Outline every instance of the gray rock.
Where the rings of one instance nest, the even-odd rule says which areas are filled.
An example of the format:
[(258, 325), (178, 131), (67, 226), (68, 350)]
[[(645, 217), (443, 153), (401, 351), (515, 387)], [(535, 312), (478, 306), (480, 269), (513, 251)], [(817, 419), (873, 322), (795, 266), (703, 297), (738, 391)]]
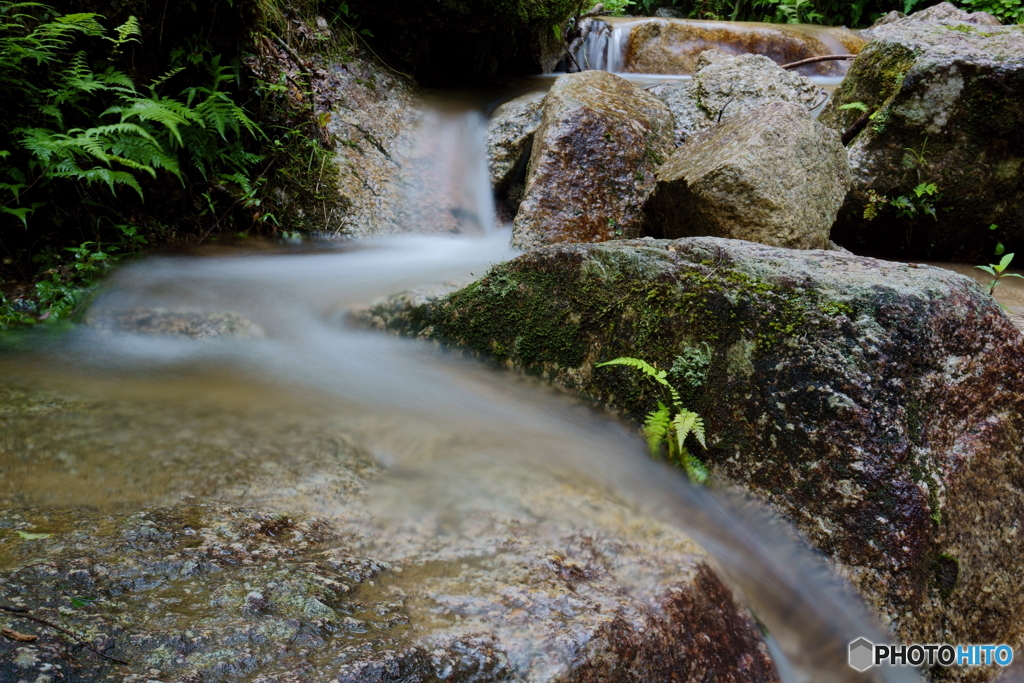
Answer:
[[(819, 120), (846, 134), (854, 183), (833, 229), (833, 239), (853, 250), (898, 258), (921, 258), (979, 262), (990, 257), (998, 241), (1012, 251), (1024, 248), (1024, 138), (1019, 134), (1024, 122), (1024, 27), (991, 25), (991, 17), (968, 14), (945, 4), (872, 28), (873, 41), (860, 54)], [(935, 184), (936, 194), (924, 196), (935, 212), (933, 217), (913, 190), (922, 184)], [(909, 217), (890, 203), (903, 197), (915, 208)], [(860, 102), (868, 111), (842, 106)]]
[(492, 186), (497, 192), (507, 188), (517, 167), (528, 158), (534, 135), (541, 122), (542, 112), (542, 103), (547, 92), (533, 92), (520, 96), (505, 103), (498, 107), (490, 118), (487, 134), (488, 165)]
[[(300, 229), (332, 235), (363, 236), (409, 230), (395, 215), (395, 192), (402, 169), (402, 161), (411, 151), (419, 113), (415, 101), (415, 86), (410, 80), (395, 73), (369, 53), (357, 52), (349, 54), (346, 61), (328, 61), (318, 55), (310, 56), (301, 70), (295, 63), (293, 53), (265, 50), (261, 57), (249, 59), (249, 66), (258, 77), (273, 82), (286, 75), (289, 82), (311, 87), (312, 95), (289, 91), (294, 107), (304, 110), (311, 106), (323, 123), (320, 141), (307, 140), (332, 151), (328, 159), (312, 156), (306, 145), (292, 156), (292, 168), (276, 170), (268, 194), (276, 200), (268, 209), (275, 212), (288, 230)], [(286, 120), (276, 125), (295, 126), (294, 121)]]
[(950, 25), (965, 23), (981, 26), (998, 26), (1002, 23), (994, 16), (985, 12), (969, 12), (961, 9), (948, 2), (943, 2), (933, 6), (923, 9), (908, 16), (901, 12), (890, 12), (881, 18), (868, 28), (859, 32), (860, 37), (870, 41), (886, 31), (876, 33), (875, 29), (883, 26), (895, 24), (907, 25), (914, 23), (924, 23)]
[(495, 193), (500, 220), (510, 222), (514, 219), (525, 190), (526, 169), (532, 147), (535, 132), (540, 124), (542, 113), (542, 103), (547, 92), (536, 92), (523, 95), (501, 105), (492, 115), (488, 125), (487, 140), (488, 167), (492, 187)]
[(801, 106), (778, 102), (729, 118), (720, 125), (690, 138), (657, 172), (658, 186), (645, 208), (648, 233), (671, 238), (687, 236), (713, 236), (745, 240), (794, 249), (828, 248), (830, 229), (851, 182), (846, 154), (837, 134), (813, 120)]
[(701, 53), (692, 81), (681, 85), (658, 86), (650, 91), (668, 104), (675, 118), (675, 142), (677, 147), (696, 132), (713, 126), (719, 121), (757, 109), (774, 102), (790, 102), (810, 110), (825, 100), (826, 94), (806, 77), (782, 68), (766, 57), (751, 54), (735, 57), (716, 49)]
[(603, 71), (588, 71), (559, 77), (544, 100), (542, 121), (536, 133), (528, 172), (525, 195), (514, 223), (513, 244), (522, 248), (557, 242), (591, 242), (640, 235), (643, 218), (642, 207), (654, 187), (656, 166), (663, 162), (672, 145), (672, 115), (661, 101), (619, 77)]
[[(1006, 642), (1018, 648), (1024, 643), (1024, 596), (1019, 589), (1019, 565), (1024, 539), (1015, 529), (1024, 512), (1024, 339), (996, 304), (969, 278), (933, 267), (873, 260), (833, 251), (794, 251), (711, 237), (669, 241), (646, 240), (544, 247), (497, 266), (476, 284), (425, 306), (415, 317), (430, 337), (546, 378), (639, 421), (661, 396), (629, 369), (595, 367), (598, 362), (621, 356), (637, 356), (668, 370), (687, 349), (707, 343), (712, 351), (707, 378), (699, 387), (681, 381), (685, 373), (670, 374), (688, 406), (705, 416), (709, 449), (697, 454), (711, 467), (713, 476), (759, 495), (800, 528), (850, 578), (898, 637), (906, 642)], [(992, 672), (949, 671), (955, 680), (973, 680)]]

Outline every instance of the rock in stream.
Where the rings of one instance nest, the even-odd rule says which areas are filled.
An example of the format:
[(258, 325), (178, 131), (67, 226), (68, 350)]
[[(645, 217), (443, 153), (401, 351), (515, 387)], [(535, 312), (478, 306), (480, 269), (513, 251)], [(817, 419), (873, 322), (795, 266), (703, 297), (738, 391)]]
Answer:
[[(736, 484), (768, 501), (832, 559), (895, 633), (907, 642), (1008, 642), (1018, 649), (1024, 642), (1024, 595), (1019, 590), (1019, 562), (1024, 546), (1019, 526), (1024, 506), (1024, 338), (990, 297), (969, 278), (928, 266), (880, 261), (832, 251), (795, 251), (712, 237), (668, 241), (638, 240), (586, 245), (556, 245), (534, 250), (494, 268), (475, 284), (432, 302), (395, 310), (384, 301), (365, 317), (379, 327), (436, 340), (544, 377), (617, 410), (636, 423), (662, 398), (654, 386), (628, 368), (597, 368), (595, 364), (620, 356), (638, 356), (666, 370), (688, 406), (705, 416), (709, 450), (696, 449), (718, 479)], [(959, 680), (979, 680), (986, 673), (958, 671)]]

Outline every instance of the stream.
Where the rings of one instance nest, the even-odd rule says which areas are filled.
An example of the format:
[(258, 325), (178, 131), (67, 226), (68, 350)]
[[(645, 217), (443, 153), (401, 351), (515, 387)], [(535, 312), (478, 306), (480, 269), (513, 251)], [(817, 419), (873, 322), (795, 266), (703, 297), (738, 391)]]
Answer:
[[(417, 173), (406, 196), (411, 222), (424, 226), (436, 219), (422, 193), (431, 178), (446, 178), (445, 197), (459, 207), (460, 235), (398, 235), (362, 241), (280, 245), (270, 249), (231, 248), (208, 255), (153, 257), (122, 267), (107, 280), (88, 315), (98, 320), (127, 311), (229, 312), (249, 321), (249, 334), (197, 340), (86, 325), (58, 337), (36, 334), (17, 339), (0, 354), (0, 386), (103, 407), (51, 420), (43, 410), (6, 416), (0, 448), (0, 503), (4, 508), (57, 507), (127, 510), (172, 503), (188, 496), (304, 513), (351, 524), (420, 525), (426, 535), (456, 532), (472, 543), (472, 528), (464, 522), (483, 512), (539, 514), (526, 502), (539, 485), (557, 479), (601, 493), (598, 499), (650, 515), (691, 535), (717, 561), (718, 569), (770, 634), (768, 642), (784, 681), (868, 680), (847, 666), (847, 644), (861, 635), (879, 644), (887, 639), (852, 593), (826, 569), (820, 557), (794, 543), (786, 527), (730, 491), (693, 487), (680, 472), (650, 459), (639, 435), (616, 420), (535, 381), (414, 341), (354, 329), (346, 323), (346, 311), (380, 297), (425, 284), (470, 280), (495, 263), (515, 257), (507, 227), (496, 226), (483, 153), (484, 118), (475, 112), (437, 111), (425, 116)], [(345, 483), (332, 478), (328, 452), (295, 446), (326, 425), (369, 454), (379, 470), (365, 494), (366, 513), (355, 513), (342, 494)], [(565, 504), (560, 522), (585, 528), (602, 509)], [(875, 681), (917, 681), (910, 669), (874, 669)], [(370, 547), (380, 557), (399, 549)]]

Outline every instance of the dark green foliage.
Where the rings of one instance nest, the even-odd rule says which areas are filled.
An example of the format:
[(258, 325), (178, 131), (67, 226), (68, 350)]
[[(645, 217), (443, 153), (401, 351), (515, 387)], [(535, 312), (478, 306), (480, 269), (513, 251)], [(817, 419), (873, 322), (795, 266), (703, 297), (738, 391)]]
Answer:
[[(909, 13), (937, 4), (940, 0), (649, 0), (634, 0), (628, 12), (645, 15), (653, 14), (659, 6), (672, 7), (692, 18), (749, 21), (764, 21), (780, 23), (808, 23), (837, 26), (843, 25), (855, 28), (868, 26), (880, 17), (892, 11)], [(1021, 0), (952, 0), (955, 4), (969, 11), (983, 11), (991, 13), (1008, 23), (1018, 23), (1024, 20), (1024, 8)]]
[(65, 318), (76, 306), (82, 287), (92, 285), (113, 261), (156, 238), (172, 237), (186, 220), (202, 230), (235, 222), (231, 213), (257, 204), (253, 171), (260, 158), (251, 148), (262, 133), (237, 102), (237, 70), (209, 52), (178, 50), (160, 76), (141, 86), (138, 76), (146, 70), (129, 73), (127, 51), (140, 45), (141, 23), (132, 15), (112, 27), (99, 13), (63, 13), (42, 4), (0, 0), (0, 257), (0, 282), (37, 282), (14, 290), (17, 306), (0, 297), (0, 329), (38, 319)]

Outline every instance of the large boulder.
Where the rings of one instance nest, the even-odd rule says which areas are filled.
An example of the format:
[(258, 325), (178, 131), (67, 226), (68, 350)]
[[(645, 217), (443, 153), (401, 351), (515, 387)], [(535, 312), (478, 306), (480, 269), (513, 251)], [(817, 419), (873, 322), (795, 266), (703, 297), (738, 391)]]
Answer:
[(1024, 28), (993, 26), (945, 3), (908, 17), (896, 19), (871, 29), (872, 41), (860, 54), (819, 120), (846, 135), (854, 183), (832, 233), (836, 241), (856, 251), (903, 259), (924, 258), (986, 262), (999, 240), (1011, 250), (1024, 248), (1024, 136)]
[(691, 138), (657, 170), (658, 187), (644, 209), (648, 217), (647, 233), (666, 237), (711, 236), (741, 239), (774, 246), (801, 249), (828, 249), (830, 228), (849, 188), (850, 174), (845, 150), (837, 133), (813, 120), (804, 108), (793, 104), (778, 102), (732, 118)]
[(556, 242), (591, 242), (640, 235), (643, 221), (642, 207), (655, 186), (655, 169), (663, 162), (672, 148), (673, 123), (671, 113), (661, 101), (619, 77), (600, 70), (559, 76), (544, 101), (542, 121), (535, 135), (526, 184), (525, 196), (515, 220), (512, 244), (525, 248)]
[(692, 80), (682, 84), (660, 84), (648, 90), (667, 104), (675, 117), (675, 142), (678, 147), (690, 136), (699, 131), (716, 125), (719, 121), (754, 110), (775, 102), (788, 102), (799, 105), (810, 111), (825, 101), (828, 95), (805, 77), (780, 67), (764, 56), (751, 54), (734, 57), (715, 48), (701, 54)]
[[(1024, 504), (1024, 338), (990, 297), (968, 278), (933, 267), (881, 261), (829, 251), (794, 251), (712, 237), (669, 241), (645, 240), (543, 247), (494, 268), (479, 281), (444, 298), (390, 317), (385, 303), (374, 313), (381, 326), (435, 339), (525, 370), (618, 410), (638, 423), (660, 398), (656, 387), (627, 368), (598, 368), (595, 364), (620, 356), (641, 357), (665, 369), (688, 405), (706, 419), (708, 450), (694, 450), (717, 478), (756, 493), (800, 528), (850, 578), (898, 637), (913, 642), (1024, 644), (1024, 596), (1019, 589), (1019, 561), (1024, 551), (1024, 536), (1018, 530)], [(979, 674), (949, 673), (963, 681)]]
[(576, 0), (350, 0), (348, 6), (373, 33), (376, 39), (422, 83), (437, 84), (487, 80), (499, 75), (551, 72), (564, 53), (564, 43), (558, 28), (580, 8)]
[[(719, 48), (732, 55), (753, 54), (764, 55), (779, 64), (787, 64), (819, 56), (857, 53), (866, 41), (848, 29), (755, 22), (732, 22), (666, 18), (603, 18), (592, 20), (594, 25), (587, 27), (588, 43), (580, 53), (581, 66), (637, 73), (672, 74), (691, 74), (696, 70), (700, 53), (711, 48)], [(798, 67), (804, 75), (839, 76), (846, 71), (846, 63), (842, 61), (822, 61)]]
[[(102, 400), (15, 389), (5, 383), (0, 397), (0, 604), (27, 612), (0, 611), (0, 627), (39, 638), (29, 643), (0, 637), (0, 682), (50, 680), (53, 671), (74, 672), (74, 680), (128, 683), (139, 680), (286, 683), (414, 683), (519, 680), (539, 681), (772, 682), (778, 679), (755, 622), (711, 569), (709, 558), (686, 535), (617, 501), (599, 486), (533, 469), (489, 481), (462, 480), (457, 512), (415, 502), (434, 487), (452, 486), (453, 473), (438, 461), (388, 475), (353, 436), (312, 405), (295, 412), (260, 393), (261, 407), (223, 395), (185, 407), (161, 397), (122, 399), (101, 391)], [(57, 623), (105, 655), (128, 663), (117, 666), (25, 615)], [(490, 485), (485, 504), (464, 491)]]

